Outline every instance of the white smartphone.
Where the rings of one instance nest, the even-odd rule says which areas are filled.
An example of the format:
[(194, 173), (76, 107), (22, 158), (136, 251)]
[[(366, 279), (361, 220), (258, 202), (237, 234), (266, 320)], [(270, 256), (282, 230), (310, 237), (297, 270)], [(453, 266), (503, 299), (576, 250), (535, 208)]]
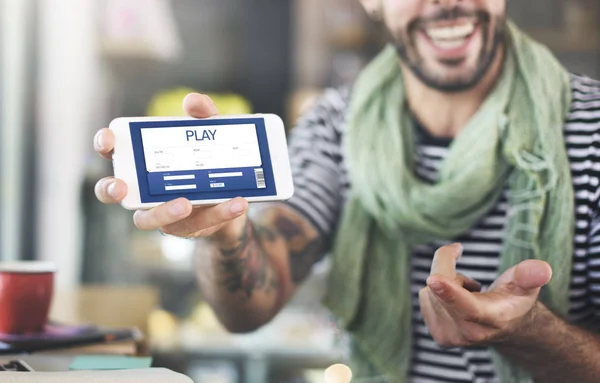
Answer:
[(182, 197), (187, 198), (194, 205), (214, 205), (236, 197), (243, 197), (249, 202), (281, 201), (289, 199), (294, 193), (284, 123), (277, 115), (267, 114), (220, 116), (203, 119), (173, 117), (169, 118), (116, 118), (109, 126), (116, 138), (113, 157), (114, 175), (127, 184), (128, 194), (122, 202), (123, 207), (130, 210), (149, 209), (171, 200)]

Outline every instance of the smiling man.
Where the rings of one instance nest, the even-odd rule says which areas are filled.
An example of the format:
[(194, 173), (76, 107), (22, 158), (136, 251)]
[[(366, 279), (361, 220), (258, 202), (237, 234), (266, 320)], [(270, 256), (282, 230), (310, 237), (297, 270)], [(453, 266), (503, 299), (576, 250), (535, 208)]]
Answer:
[[(546, 48), (533, 41), (506, 18), (506, 0), (362, 0), (367, 12), (388, 27), (393, 40), (364, 70), (350, 89), (329, 90), (295, 128), (289, 143), (297, 194), (288, 202), (264, 206), (248, 219), (246, 202), (239, 198), (211, 208), (194, 209), (183, 198), (135, 215), (135, 225), (144, 230), (160, 229), (167, 234), (199, 239), (198, 278), (203, 293), (224, 325), (233, 332), (251, 331), (269, 321), (291, 297), (314, 263), (329, 253), (333, 263), (325, 302), (352, 337), (352, 367), (355, 377), (394, 382), (600, 382), (600, 295), (600, 82), (569, 74)], [(127, 191), (122, 181), (109, 178), (100, 181), (95, 189), (101, 202), (117, 203)], [(202, 118), (217, 113), (209, 98), (196, 94), (188, 96), (183, 104), (190, 115)], [(102, 129), (96, 137), (96, 151), (110, 158), (115, 136)]]
[(395, 40), (397, 49), (403, 64), (426, 86), (446, 92), (455, 92), (469, 89), (477, 85), (488, 72), (494, 62), (498, 63), (501, 59), (506, 30), (505, 10), (500, 1), (494, 6), (483, 8), (472, 5), (445, 7), (416, 2), (385, 2), (381, 4), (367, 0), (367, 7), (374, 9), (375, 17), (379, 17), (377, 13), (385, 11), (386, 23)]

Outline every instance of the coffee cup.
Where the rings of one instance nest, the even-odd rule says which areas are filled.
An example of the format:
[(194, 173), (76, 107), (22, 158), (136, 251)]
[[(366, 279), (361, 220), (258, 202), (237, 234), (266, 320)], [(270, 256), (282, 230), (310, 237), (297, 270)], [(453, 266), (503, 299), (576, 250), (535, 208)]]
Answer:
[(52, 299), (54, 284), (55, 265), (51, 262), (31, 261), (21, 261), (17, 262), (0, 262), (0, 334), (30, 334), (43, 332), (48, 321), (49, 312)]

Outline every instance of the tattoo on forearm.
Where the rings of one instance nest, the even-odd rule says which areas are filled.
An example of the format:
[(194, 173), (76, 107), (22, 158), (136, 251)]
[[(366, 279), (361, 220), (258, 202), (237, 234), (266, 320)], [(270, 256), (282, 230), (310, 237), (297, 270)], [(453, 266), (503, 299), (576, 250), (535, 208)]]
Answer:
[(277, 291), (278, 287), (278, 279), (272, 269), (268, 267), (267, 257), (262, 245), (262, 241), (276, 241), (276, 234), (264, 227), (254, 225), (249, 220), (237, 247), (230, 249), (220, 249), (222, 257), (220, 263), (224, 277), (222, 284), (230, 293), (234, 294), (241, 291), (247, 299), (251, 299), (255, 290), (263, 290), (267, 293)]
[(244, 232), (238, 241), (237, 246), (231, 249), (219, 249), (221, 255), (218, 260), (221, 271), (221, 285), (231, 294), (243, 293), (244, 298), (251, 299), (257, 291), (265, 293), (277, 293), (280, 288), (279, 277), (269, 262), (269, 257), (265, 250), (278, 241), (285, 241), (288, 249), (290, 275), (293, 282), (297, 284), (303, 281), (309, 274), (313, 265), (318, 261), (323, 254), (324, 244), (320, 235), (311, 228), (307, 228), (305, 223), (294, 220), (287, 212), (280, 210), (271, 210), (269, 214), (261, 218), (258, 224), (248, 220)]
[(290, 273), (294, 283), (301, 283), (309, 274), (313, 265), (322, 257), (324, 245), (320, 236), (316, 235), (315, 238), (308, 238), (300, 225), (283, 215), (279, 215), (276, 220), (275, 224), (281, 234), (285, 239), (288, 244), (289, 250), (289, 261)]

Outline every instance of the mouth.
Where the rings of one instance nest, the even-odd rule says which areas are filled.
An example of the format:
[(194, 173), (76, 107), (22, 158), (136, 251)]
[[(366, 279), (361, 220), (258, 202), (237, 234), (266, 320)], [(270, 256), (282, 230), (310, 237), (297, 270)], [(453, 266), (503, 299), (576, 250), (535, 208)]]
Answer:
[(432, 23), (426, 26), (422, 29), (422, 33), (431, 45), (439, 55), (448, 58), (464, 56), (473, 38), (480, 29), (480, 25), (476, 19), (468, 19), (459, 21)]

